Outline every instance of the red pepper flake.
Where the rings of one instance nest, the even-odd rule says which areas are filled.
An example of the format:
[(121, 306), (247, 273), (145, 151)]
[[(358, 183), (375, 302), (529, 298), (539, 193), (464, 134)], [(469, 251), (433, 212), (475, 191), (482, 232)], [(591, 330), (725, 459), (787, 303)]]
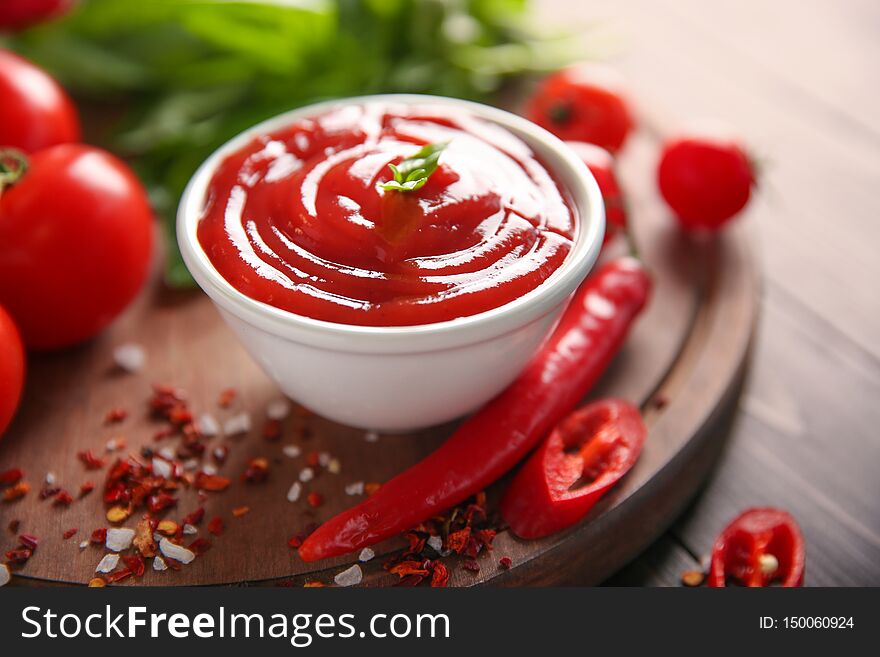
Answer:
[(480, 567), (476, 560), (468, 558), (464, 560), (462, 564), (463, 568), (471, 572), (476, 573), (480, 571)]
[(262, 483), (268, 478), (269, 466), (267, 459), (260, 457), (256, 457), (249, 460), (246, 468), (240, 479), (247, 483)]
[(107, 528), (101, 528), (95, 529), (91, 535), (90, 540), (91, 544), (104, 544), (106, 541), (107, 532)]
[(198, 538), (188, 545), (188, 549), (197, 555), (203, 554), (209, 550), (212, 546), (211, 542), (203, 538)]
[(156, 513), (176, 505), (178, 500), (166, 492), (162, 491), (147, 498), (147, 507), (151, 513)]
[(303, 588), (322, 588), (326, 586), (325, 584), (319, 581), (314, 580), (310, 580), (303, 583)]
[(301, 534), (295, 534), (288, 539), (288, 545), (294, 549), (298, 549), (303, 543), (305, 539)]
[(389, 572), (396, 574), (401, 578), (411, 575), (418, 575), (422, 577), (427, 577), (430, 573), (427, 567), (430, 562), (425, 561), (405, 560), (392, 565), (388, 568)]
[(218, 536), (222, 534), (225, 528), (223, 520), (219, 516), (213, 518), (207, 525), (208, 530), (212, 535)]
[(681, 580), (683, 586), (690, 587), (699, 587), (706, 581), (706, 574), (700, 571), (692, 570), (690, 571), (686, 571), (682, 573)]
[(230, 479), (217, 475), (208, 475), (203, 472), (199, 472), (196, 477), (195, 484), (197, 488), (208, 491), (215, 492), (224, 490), (230, 485)]
[(446, 545), (447, 549), (451, 550), (459, 554), (467, 547), (471, 532), (471, 528), (468, 526), (449, 534)]
[(145, 563), (143, 557), (139, 555), (131, 555), (129, 556), (123, 556), (123, 560), (126, 565), (128, 570), (137, 577), (142, 577), (145, 571)]
[(11, 533), (15, 534), (17, 533), (21, 523), (21, 521), (17, 519), (13, 519), (15, 520), (10, 521), (8, 525), (8, 529)]
[(315, 450), (311, 450), (306, 457), (306, 461), (309, 466), (314, 468), (318, 466), (320, 461), (320, 453)]
[(501, 568), (506, 570), (511, 568), (512, 564), (512, 559), (508, 556), (504, 556), (499, 559), (499, 565)]
[(189, 524), (194, 526), (199, 525), (202, 521), (205, 515), (205, 511), (204, 507), (200, 507), (186, 516), (183, 521), (184, 524)]
[(237, 390), (234, 388), (227, 388), (222, 391), (218, 399), (218, 406), (221, 408), (229, 408), (237, 396)]
[(80, 498), (84, 497), (94, 490), (95, 486), (94, 482), (90, 481), (85, 481), (80, 487), (79, 496)]
[(121, 581), (134, 574), (130, 568), (125, 568), (125, 569), (108, 574), (104, 576), (106, 583), (113, 583)]
[(274, 442), (280, 439), (282, 434), (282, 423), (278, 420), (269, 419), (264, 425), (263, 430), (263, 435), (264, 439), (270, 442)]
[(17, 483), (22, 478), (24, 474), (22, 470), (18, 468), (14, 468), (0, 473), (0, 485), (9, 485)]
[(73, 502), (73, 498), (71, 494), (62, 488), (55, 496), (53, 503), (54, 505), (65, 506), (69, 506)]
[(128, 417), (128, 411), (123, 408), (112, 408), (105, 416), (104, 422), (106, 425), (120, 423)]
[(308, 504), (313, 508), (317, 508), (321, 506), (324, 502), (323, 496), (319, 493), (313, 491), (308, 494), (307, 499)]
[(234, 517), (238, 518), (243, 516), (250, 512), (250, 508), (247, 506), (241, 506), (232, 509), (232, 513)]
[(133, 539), (133, 543), (135, 547), (143, 557), (154, 557), (157, 553), (157, 548), (155, 540), (153, 539), (154, 527), (153, 521), (149, 514), (145, 514), (139, 521), (135, 529), (135, 535)]
[(364, 491), (367, 496), (371, 496), (377, 492), (381, 487), (381, 483), (375, 482), (369, 482), (364, 484)]
[(49, 486), (48, 484), (44, 484), (39, 493), (39, 499), (44, 500), (53, 497), (59, 493), (62, 489), (58, 486)]
[(20, 543), (25, 547), (35, 551), (39, 543), (39, 539), (29, 534), (22, 534), (18, 537)]
[(10, 502), (18, 499), (27, 494), (30, 490), (30, 486), (27, 482), (19, 481), (3, 491), (3, 502)]
[(405, 536), (409, 543), (409, 547), (406, 552), (409, 554), (419, 554), (424, 550), (427, 539), (427, 535), (414, 531), (407, 532)]
[(22, 565), (27, 562), (33, 553), (32, 549), (24, 547), (15, 549), (5, 552), (5, 556), (8, 564), (15, 565)]
[(432, 564), (432, 568), (431, 587), (447, 587), (449, 576), (448, 570), (444, 564), (439, 561), (434, 561)]
[(496, 530), (488, 528), (477, 530), (473, 535), (480, 544), (489, 550), (492, 550), (492, 543), (497, 534)]
[(91, 470), (101, 469), (105, 464), (104, 459), (96, 456), (89, 450), (85, 450), (77, 453), (77, 456), (81, 462), (85, 465), (86, 469)]

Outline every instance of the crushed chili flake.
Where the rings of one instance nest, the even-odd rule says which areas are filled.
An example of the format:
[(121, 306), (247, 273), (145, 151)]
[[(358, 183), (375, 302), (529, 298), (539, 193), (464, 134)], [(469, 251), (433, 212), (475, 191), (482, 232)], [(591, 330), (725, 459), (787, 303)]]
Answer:
[(446, 548), (460, 554), (464, 551), (470, 538), (471, 530), (470, 526), (467, 526), (448, 535), (446, 543)]
[(135, 534), (133, 543), (142, 556), (147, 557), (152, 557), (156, 555), (157, 551), (157, 546), (153, 536), (153, 522), (149, 514), (145, 514), (139, 521), (135, 529)]
[(99, 577), (95, 577), (90, 580), (87, 587), (93, 588), (102, 587), (106, 587), (107, 582), (103, 578)]
[(161, 491), (153, 495), (152, 495), (147, 498), (147, 507), (150, 512), (155, 513), (177, 505), (177, 499), (168, 493), (163, 491)]
[(131, 506), (124, 506), (118, 505), (110, 508), (106, 513), (106, 519), (112, 523), (120, 523), (125, 521), (130, 516), (132, 511)]
[(188, 545), (188, 549), (196, 555), (201, 555), (208, 551), (212, 546), (211, 542), (203, 538), (198, 538), (192, 542)]
[(233, 402), (237, 396), (237, 390), (234, 388), (228, 388), (221, 391), (218, 400), (218, 406), (222, 408), (228, 408)]
[(128, 556), (124, 556), (123, 560), (127, 567), (135, 577), (142, 577), (145, 571), (145, 563), (144, 558), (140, 555), (132, 555)]
[(448, 570), (444, 564), (439, 561), (433, 561), (432, 566), (431, 587), (447, 587), (449, 576)]
[(314, 468), (314, 467), (318, 466), (320, 459), (320, 454), (317, 450), (313, 450), (308, 453), (306, 457), (306, 461), (309, 466)]
[(225, 528), (223, 520), (219, 516), (211, 519), (207, 526), (209, 532), (214, 535), (218, 536), (222, 534)]
[(90, 450), (84, 450), (77, 453), (77, 457), (85, 466), (89, 470), (96, 470), (102, 468), (105, 463), (104, 459), (96, 456)]
[(229, 486), (230, 482), (228, 478), (217, 475), (209, 475), (203, 472), (200, 472), (196, 475), (195, 484), (197, 488), (207, 491), (215, 492), (224, 490)]
[(245, 515), (250, 512), (250, 508), (247, 506), (239, 506), (241, 507), (236, 507), (232, 509), (232, 515), (237, 518), (241, 517)]
[(156, 531), (167, 536), (174, 536), (180, 530), (180, 526), (175, 521), (168, 519), (160, 520), (156, 527)]
[(204, 517), (205, 513), (204, 507), (199, 507), (194, 511), (187, 515), (183, 520), (184, 524), (194, 525), (199, 525), (202, 521)]
[(303, 588), (322, 588), (326, 586), (325, 584), (319, 581), (314, 580), (310, 580), (303, 583)]
[(269, 419), (264, 424), (262, 433), (264, 438), (265, 439), (270, 442), (274, 442), (280, 439), (282, 434), (282, 425), (279, 420)]
[(80, 487), (79, 494), (80, 498), (84, 497), (94, 490), (95, 484), (91, 481), (85, 481)]
[(54, 498), (53, 505), (68, 506), (73, 502), (73, 496), (67, 491), (62, 489), (57, 492)]
[(3, 502), (10, 502), (18, 499), (27, 494), (30, 490), (30, 485), (24, 481), (19, 481), (3, 491)]
[(706, 576), (704, 572), (694, 570), (689, 571), (682, 572), (681, 581), (682, 585), (689, 587), (699, 587), (704, 583)]
[(18, 538), (19, 542), (25, 547), (31, 549), (32, 551), (36, 549), (39, 543), (39, 539), (33, 535), (27, 534), (21, 534)]
[(106, 583), (113, 583), (121, 581), (127, 578), (133, 574), (133, 571), (129, 568), (124, 568), (124, 569), (107, 574), (105, 578)]
[(411, 575), (418, 575), (424, 577), (429, 575), (429, 569), (430, 561), (404, 560), (391, 565), (386, 569), (393, 574), (397, 574), (401, 578)]
[(123, 408), (114, 408), (109, 410), (105, 416), (104, 421), (105, 424), (112, 424), (119, 423), (125, 420), (128, 416), (128, 411)]
[(469, 558), (462, 561), (462, 567), (468, 571), (476, 573), (480, 571), (480, 567), (476, 560)]
[(32, 549), (25, 547), (21, 547), (7, 551), (5, 555), (7, 565), (22, 565), (27, 562), (33, 553)]
[(508, 556), (504, 556), (499, 559), (499, 566), (506, 570), (511, 568), (512, 564), (512, 559)]
[(269, 464), (267, 459), (262, 457), (256, 457), (249, 460), (246, 468), (244, 472), (241, 476), (241, 481), (248, 483), (262, 483), (268, 478), (269, 470)]
[(90, 538), (90, 542), (94, 544), (99, 544), (103, 545), (106, 541), (107, 529), (102, 527), (94, 530)]
[(17, 483), (24, 475), (23, 471), (18, 468), (13, 468), (11, 469), (0, 473), (0, 484), (5, 485), (11, 485)]
[(310, 506), (314, 508), (318, 508), (323, 504), (324, 500), (323, 496), (319, 493), (312, 491), (307, 496), (307, 501)]
[(375, 482), (369, 482), (364, 484), (364, 488), (363, 489), (365, 493), (369, 496), (371, 496), (377, 492), (381, 487), (381, 483)]

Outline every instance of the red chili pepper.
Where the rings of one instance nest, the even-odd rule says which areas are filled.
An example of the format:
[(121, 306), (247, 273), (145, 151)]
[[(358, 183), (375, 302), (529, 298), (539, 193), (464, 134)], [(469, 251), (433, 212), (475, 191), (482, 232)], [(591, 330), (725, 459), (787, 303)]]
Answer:
[(560, 423), (516, 475), (503, 496), (500, 507), (502, 516), (515, 535), (525, 538), (538, 538), (552, 534), (579, 521), (614, 484), (629, 471), (641, 451), (647, 432), (638, 409), (624, 400), (609, 399), (595, 402), (573, 413)]
[(721, 533), (714, 544), (708, 582), (709, 587), (725, 587), (731, 582), (750, 587), (764, 587), (776, 582), (783, 587), (799, 587), (803, 585), (805, 565), (805, 549), (803, 537), (796, 521), (790, 514), (782, 510), (771, 508), (753, 508), (745, 511), (732, 521)]
[(606, 264), (579, 287), (555, 331), (514, 383), (465, 422), (441, 447), (417, 464), (386, 483), (365, 501), (327, 521), (303, 543), (298, 553), (305, 561), (313, 561), (357, 550), (402, 532), (460, 502), (489, 485), (508, 471), (577, 404), (604, 371), (624, 340), (633, 321), (647, 302), (651, 287), (650, 278), (640, 262), (632, 258), (621, 258)]

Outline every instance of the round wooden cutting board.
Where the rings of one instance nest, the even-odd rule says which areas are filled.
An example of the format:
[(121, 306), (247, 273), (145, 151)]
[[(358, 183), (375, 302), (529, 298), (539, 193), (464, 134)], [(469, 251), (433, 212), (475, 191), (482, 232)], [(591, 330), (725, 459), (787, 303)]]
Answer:
[[(385, 481), (432, 450), (454, 431), (453, 424), (410, 435), (381, 436), (374, 442), (366, 440), (364, 432), (312, 416), (295, 405), (277, 443), (262, 438), (267, 406), (280, 393), (244, 352), (207, 298), (199, 292), (170, 295), (156, 281), (110, 329), (93, 342), (63, 353), (32, 355), (26, 394), (17, 418), (0, 444), (0, 471), (20, 466), (33, 489), (22, 500), (0, 504), (0, 549), (5, 552), (18, 544), (8, 525), (20, 520), (19, 531), (40, 538), (39, 548), (13, 580), (21, 584), (88, 583), (105, 551), (103, 546), (78, 547), (96, 528), (108, 525), (100, 492), (107, 470), (87, 471), (75, 455), (85, 448), (110, 460), (118, 455), (104, 453), (109, 438), (125, 437), (126, 451), (136, 455), (144, 445), (162, 447), (152, 439), (158, 427), (147, 415), (151, 383), (167, 383), (186, 389), (192, 410), (211, 413), (221, 422), (243, 411), (250, 412), (254, 426), (248, 434), (211, 439), (207, 453), (219, 443), (229, 446), (229, 457), (219, 471), (234, 481), (226, 492), (208, 494), (206, 520), (220, 515), (227, 526), (222, 536), (210, 536), (203, 522), (199, 534), (213, 541), (212, 549), (178, 571), (154, 572), (149, 568), (141, 580), (127, 579), (125, 585), (168, 585), (325, 582), (356, 560), (356, 555), (308, 565), (287, 544), (288, 538), (310, 523), (324, 520), (362, 498), (345, 494), (346, 483)], [(635, 468), (578, 526), (539, 541), (521, 541), (504, 531), (497, 536), (492, 552), (479, 556), (480, 573), (468, 572), (449, 559), (450, 585), (596, 584), (633, 558), (667, 528), (705, 478), (722, 441), (715, 422), (736, 397), (745, 368), (758, 307), (759, 277), (746, 223), (739, 221), (715, 240), (696, 241), (679, 234), (653, 190), (654, 145), (648, 137), (636, 137), (628, 146), (620, 171), (628, 191), (635, 238), (656, 279), (655, 295), (625, 346), (591, 397), (616, 395), (641, 404), (651, 432)], [(304, 487), (324, 495), (325, 504), (313, 510), (302, 497), (292, 504), (286, 494), (305, 464), (306, 453), (325, 450), (342, 464), (338, 475), (325, 471)], [(99, 489), (64, 509), (38, 497), (38, 491), (50, 471), (59, 484), (75, 494), (85, 480), (93, 480)], [(147, 351), (147, 364), (139, 374), (125, 374), (113, 367), (113, 347), (126, 342), (140, 343)], [(377, 558), (363, 565), (366, 585), (393, 583), (397, 578), (382, 569), (383, 556), (402, 548), (403, 540), (395, 539), (376, 546)], [(264, 484), (246, 484), (238, 480), (249, 458), (267, 456), (271, 474)], [(167, 517), (178, 520), (197, 507), (196, 492), (185, 490)], [(130, 411), (125, 422), (108, 426), (103, 422), (108, 410), (119, 407)], [(239, 392), (230, 409), (218, 408), (218, 395), (229, 387)], [(283, 446), (296, 443), (304, 454), (293, 459), (283, 455)], [(500, 556), (510, 556), (513, 565), (508, 571), (498, 566)], [(251, 511), (235, 518), (231, 509), (246, 505)], [(66, 541), (62, 534), (73, 527), (79, 531)], [(489, 493), (490, 506), (498, 491), (497, 484)], [(126, 524), (134, 527), (138, 511)]]

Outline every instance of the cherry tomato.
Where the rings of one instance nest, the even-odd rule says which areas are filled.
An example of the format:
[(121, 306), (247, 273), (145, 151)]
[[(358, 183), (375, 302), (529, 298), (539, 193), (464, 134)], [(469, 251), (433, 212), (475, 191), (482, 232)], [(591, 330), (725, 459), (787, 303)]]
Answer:
[(55, 18), (69, 10), (73, 4), (73, 0), (1, 0), (0, 5), (0, 31), (6, 30), (15, 31)]
[(25, 360), (24, 347), (18, 330), (10, 315), (0, 306), (0, 437), (2, 437), (14, 414), (21, 396), (25, 374)]
[(621, 148), (634, 124), (628, 102), (623, 93), (623, 84), (618, 74), (612, 70), (596, 64), (582, 64), (562, 70), (545, 79), (529, 102), (527, 113), (531, 120), (564, 140), (588, 142), (600, 146), (613, 153)]
[(626, 205), (623, 193), (615, 175), (614, 166), (614, 158), (607, 150), (589, 143), (572, 141), (567, 143), (587, 166), (595, 178), (603, 197), (606, 219), (606, 231), (603, 243), (607, 243), (618, 232), (625, 231), (627, 223)]
[(72, 102), (56, 81), (43, 71), (26, 60), (8, 51), (0, 49), (0, 139), (0, 148), (13, 147), (28, 153), (61, 143), (77, 142), (80, 138), (80, 127), (77, 112)]
[(716, 230), (740, 212), (748, 202), (755, 179), (753, 169), (747, 153), (737, 140), (718, 128), (709, 128), (702, 131), (669, 140), (663, 146), (658, 172), (658, 181), (661, 194), (675, 213), (684, 228)]
[(0, 194), (0, 301), (14, 317), (28, 346), (41, 349), (61, 347), (77, 343), (96, 334), (124, 309), (142, 286), (150, 263), (153, 237), (152, 215), (144, 189), (128, 167), (109, 153), (85, 145), (66, 144), (35, 152), (24, 175)]

